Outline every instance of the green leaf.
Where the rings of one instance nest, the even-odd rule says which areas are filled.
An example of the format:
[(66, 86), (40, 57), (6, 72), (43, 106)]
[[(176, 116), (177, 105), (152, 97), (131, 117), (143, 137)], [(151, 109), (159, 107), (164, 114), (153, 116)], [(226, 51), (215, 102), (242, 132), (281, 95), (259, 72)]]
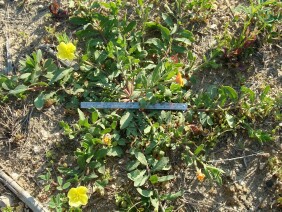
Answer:
[(181, 42), (187, 45), (191, 45), (191, 41), (189, 39), (185, 38), (174, 38), (175, 41)]
[(120, 129), (124, 129), (129, 126), (129, 125), (133, 118), (133, 113), (131, 112), (127, 112), (121, 117), (120, 122)]
[(83, 112), (78, 108), (77, 109), (79, 115), (79, 119), (83, 121), (84, 119), (85, 121), (85, 116)]
[(34, 101), (34, 104), (37, 109), (39, 110), (43, 108), (45, 101), (45, 95), (42, 93), (40, 93), (39, 96), (38, 95)]
[(151, 131), (151, 126), (147, 126), (144, 130), (144, 133), (147, 134)]
[(226, 120), (229, 126), (232, 128), (235, 126), (235, 120), (234, 116), (231, 115), (226, 112), (225, 115)]
[(58, 176), (57, 179), (58, 184), (61, 185), (62, 185), (63, 181), (62, 177)]
[(270, 87), (268, 84), (268, 87), (267, 85), (260, 96), (260, 100), (263, 101), (264, 101), (266, 96), (269, 92), (270, 91)]
[(146, 171), (147, 170), (143, 170), (141, 171), (137, 169), (138, 170), (135, 170), (127, 174), (128, 178), (132, 180), (133, 182), (134, 180), (134, 186), (136, 187), (144, 185), (149, 177), (150, 176), (145, 175)]
[(152, 172), (160, 171), (163, 170), (167, 169), (168, 161), (169, 163), (169, 158), (167, 157), (162, 157), (152, 168)]
[(31, 73), (25, 73), (19, 76), (21, 77), (18, 78), (22, 79), (26, 79), (31, 76)]
[(170, 201), (174, 200), (179, 197), (183, 195), (183, 191), (179, 191), (179, 192), (162, 195), (161, 198), (160, 196), (161, 200), (170, 200)]
[(155, 209), (154, 211), (158, 211), (159, 207), (159, 199), (157, 198), (151, 198), (150, 196), (150, 200), (152, 204)]
[(158, 182), (158, 176), (156, 175), (152, 175), (149, 179), (149, 181), (153, 184), (159, 183)]
[(98, 175), (94, 172), (90, 173), (92, 174), (83, 177), (82, 180), (82, 181), (86, 182), (84, 181), (90, 181), (96, 178), (98, 178)]
[(238, 95), (236, 91), (232, 87), (228, 86), (222, 86), (221, 88), (223, 89), (226, 94), (228, 94), (228, 95), (231, 99), (236, 100), (238, 99)]
[(195, 154), (197, 156), (203, 149), (205, 145), (204, 144), (200, 144), (202, 145), (198, 146), (194, 152), (194, 156)]
[(146, 166), (148, 165), (145, 155), (143, 153), (139, 152), (136, 151), (135, 154), (136, 159), (142, 164)]
[(28, 87), (24, 85), (19, 85), (14, 89), (9, 91), (9, 94), (15, 95), (23, 92), (29, 89), (28, 88)]
[(149, 39), (144, 43), (148, 44), (152, 44), (158, 48), (160, 50), (164, 49), (165, 47), (162, 41), (158, 38), (151, 38)]
[(173, 27), (174, 25), (173, 21), (172, 20), (168, 14), (164, 13), (162, 13), (162, 18), (168, 26)]
[(161, 31), (162, 36), (163, 40), (164, 40), (168, 42), (170, 39), (170, 30), (169, 29), (165, 27), (160, 24), (158, 24), (158, 27)]
[(49, 84), (53, 84), (53, 83), (58, 81), (60, 80), (71, 73), (73, 70), (73, 68), (69, 68), (62, 71), (61, 69), (60, 69), (56, 71), (55, 71), (54, 75)]
[(158, 177), (158, 182), (163, 182), (171, 180), (175, 178), (174, 175), (168, 175), (166, 176)]
[(251, 89), (244, 86), (242, 86), (241, 89), (242, 92), (249, 95), (249, 96), (251, 103), (253, 103), (255, 99), (255, 94)]
[(65, 189), (70, 188), (68, 187), (72, 184), (70, 182), (66, 182), (63, 186), (62, 188)]
[(97, 159), (101, 159), (105, 157), (107, 155), (108, 149), (104, 148), (97, 150), (96, 154), (95, 155), (96, 160)]
[(71, 17), (69, 21), (71, 21), (69, 22), (75, 25), (84, 25), (88, 23), (90, 21), (86, 18), (76, 17)]
[(108, 156), (117, 157), (115, 156), (121, 157), (123, 153), (123, 152), (122, 148), (118, 146), (116, 146), (111, 148), (110, 148), (107, 153)]
[(125, 34), (133, 30), (136, 26), (136, 21), (132, 21), (125, 27), (127, 28), (125, 28), (123, 33)]
[(147, 197), (148, 198), (152, 196), (153, 195), (153, 191), (149, 190), (142, 190), (141, 188), (137, 188), (138, 193), (144, 197)]
[(91, 115), (91, 120), (93, 124), (97, 121), (98, 117), (98, 112), (97, 111), (93, 111)]
[(128, 164), (127, 162), (126, 169), (128, 171), (132, 171), (136, 169), (140, 164), (141, 163), (137, 160), (135, 161), (134, 159), (132, 162), (131, 160)]

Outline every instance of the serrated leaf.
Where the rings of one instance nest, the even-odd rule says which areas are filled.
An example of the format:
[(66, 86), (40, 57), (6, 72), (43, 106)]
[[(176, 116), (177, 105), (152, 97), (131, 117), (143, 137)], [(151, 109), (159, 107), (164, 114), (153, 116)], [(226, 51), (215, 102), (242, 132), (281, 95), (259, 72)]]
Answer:
[(120, 122), (120, 129), (124, 129), (129, 126), (129, 125), (133, 118), (133, 116), (132, 112), (127, 112), (121, 117)]
[(139, 152), (136, 151), (135, 154), (136, 159), (142, 164), (146, 166), (148, 165), (145, 155), (143, 153)]
[(138, 193), (144, 197), (147, 197), (148, 198), (152, 196), (153, 195), (153, 191), (149, 190), (142, 190), (141, 188), (137, 188)]

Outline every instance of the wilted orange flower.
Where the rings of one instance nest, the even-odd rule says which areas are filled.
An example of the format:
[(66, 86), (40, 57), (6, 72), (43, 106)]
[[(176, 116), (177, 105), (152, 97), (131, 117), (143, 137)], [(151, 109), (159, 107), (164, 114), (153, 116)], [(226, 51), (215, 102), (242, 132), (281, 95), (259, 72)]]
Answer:
[(197, 179), (201, 182), (203, 182), (204, 178), (205, 178), (205, 174), (202, 173), (201, 170), (197, 170), (197, 174), (196, 172)]
[(176, 77), (176, 81), (175, 79), (176, 83), (180, 84), (181, 87), (185, 86), (184, 85), (184, 81), (180, 72), (179, 71)]
[(111, 135), (107, 133), (108, 134), (105, 134), (102, 140), (103, 140), (103, 143), (109, 146), (111, 145)]

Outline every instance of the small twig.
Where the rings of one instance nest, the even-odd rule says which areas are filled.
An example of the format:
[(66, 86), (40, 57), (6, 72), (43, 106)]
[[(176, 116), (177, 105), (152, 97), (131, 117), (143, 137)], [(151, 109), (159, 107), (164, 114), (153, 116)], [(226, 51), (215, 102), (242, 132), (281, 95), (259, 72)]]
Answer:
[(6, 47), (5, 45), (6, 49), (6, 58), (7, 62), (6, 65), (7, 63), (5, 70), (4, 70), (7, 75), (11, 73), (13, 70), (12, 62), (12, 58), (10, 52), (10, 46), (8, 33), (7, 29), (7, 25), (5, 23), (5, 30), (6, 28), (4, 35), (5, 35), (6, 43), (5, 41)]
[(231, 161), (235, 160), (242, 159), (249, 157), (258, 156), (268, 156), (268, 153), (262, 152), (258, 152), (260, 153), (250, 154), (252, 155), (247, 155), (239, 157), (224, 159), (215, 160), (207, 161), (209, 163), (222, 162), (227, 161)]

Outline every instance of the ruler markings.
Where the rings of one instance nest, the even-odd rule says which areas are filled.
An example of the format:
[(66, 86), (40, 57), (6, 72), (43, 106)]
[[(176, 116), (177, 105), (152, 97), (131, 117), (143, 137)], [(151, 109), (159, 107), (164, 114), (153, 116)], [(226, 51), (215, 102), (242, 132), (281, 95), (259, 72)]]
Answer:
[(163, 103), (151, 104), (147, 105), (143, 108), (141, 108), (138, 102), (81, 102), (81, 108), (87, 108), (106, 109), (142, 109), (161, 110), (180, 110), (182, 111), (187, 110), (187, 105), (184, 103)]

